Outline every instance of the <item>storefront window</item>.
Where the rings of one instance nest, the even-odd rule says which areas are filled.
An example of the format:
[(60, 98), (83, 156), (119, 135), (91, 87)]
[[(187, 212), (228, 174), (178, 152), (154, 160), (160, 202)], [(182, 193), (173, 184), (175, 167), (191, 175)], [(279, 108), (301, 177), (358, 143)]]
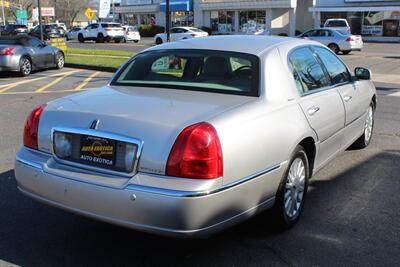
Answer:
[(239, 14), (239, 31), (244, 33), (249, 32), (254, 32), (261, 31), (265, 30), (266, 16), (266, 11), (240, 11)]
[(380, 12), (364, 12), (363, 22), (362, 29), (362, 35), (369, 36), (382, 36), (395, 37), (400, 36), (399, 30), (400, 12), (398, 11), (384, 11)]
[(235, 25), (234, 21), (235, 13), (234, 11), (212, 11), (211, 14), (211, 27), (212, 31), (218, 32), (221, 33), (227, 33), (234, 32), (235, 30)]
[(194, 24), (193, 13), (192, 11), (188, 12), (180, 11), (176, 11), (178, 12), (172, 12), (171, 15), (172, 26), (174, 27), (183, 26), (193, 26)]
[(153, 14), (140, 14), (140, 24), (147, 25), (155, 25), (155, 15)]

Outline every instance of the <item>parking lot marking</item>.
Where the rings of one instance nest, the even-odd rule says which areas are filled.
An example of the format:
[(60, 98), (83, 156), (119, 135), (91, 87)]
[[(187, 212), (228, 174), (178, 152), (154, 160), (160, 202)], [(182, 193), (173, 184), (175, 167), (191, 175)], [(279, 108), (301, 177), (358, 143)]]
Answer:
[(400, 90), (399, 92), (395, 92), (395, 93), (388, 94), (388, 96), (393, 96), (400, 97)]
[(93, 78), (99, 74), (101, 73), (98, 71), (93, 73), (85, 79), (82, 83), (77, 86), (74, 90), (82, 90)]
[(76, 70), (66, 73), (60, 77), (45, 85), (41, 87), (34, 92), (39, 93), (44, 91), (50, 87), (58, 83), (64, 79), (65, 78), (74, 73), (81, 71), (82, 70)]
[(22, 81), (12, 83), (1, 85), (0, 86), (0, 93), (3, 93), (19, 85), (25, 84), (41, 80), (46, 79), (50, 77), (56, 77), (62, 75), (64, 75), (71, 72), (75, 72), (78, 70), (73, 70), (73, 71), (58, 73), (50, 75), (44, 77), (40, 77), (31, 79), (27, 79)]

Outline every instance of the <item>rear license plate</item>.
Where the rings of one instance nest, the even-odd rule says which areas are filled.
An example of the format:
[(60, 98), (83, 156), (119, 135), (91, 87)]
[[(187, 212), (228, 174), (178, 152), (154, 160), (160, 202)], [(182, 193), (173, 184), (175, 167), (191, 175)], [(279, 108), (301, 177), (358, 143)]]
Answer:
[(80, 161), (84, 162), (88, 164), (101, 167), (105, 167), (105, 168), (114, 166), (115, 164), (116, 144), (115, 140), (108, 139), (100, 137), (89, 136), (83, 135), (81, 138), (80, 155), (79, 157)]

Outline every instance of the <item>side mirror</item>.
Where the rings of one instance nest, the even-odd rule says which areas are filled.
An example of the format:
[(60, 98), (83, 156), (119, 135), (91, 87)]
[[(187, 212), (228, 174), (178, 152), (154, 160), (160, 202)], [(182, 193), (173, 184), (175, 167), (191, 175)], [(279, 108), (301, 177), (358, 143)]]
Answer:
[(361, 67), (356, 67), (354, 71), (355, 75), (355, 77), (359, 80), (371, 80), (372, 76), (372, 72), (369, 69)]

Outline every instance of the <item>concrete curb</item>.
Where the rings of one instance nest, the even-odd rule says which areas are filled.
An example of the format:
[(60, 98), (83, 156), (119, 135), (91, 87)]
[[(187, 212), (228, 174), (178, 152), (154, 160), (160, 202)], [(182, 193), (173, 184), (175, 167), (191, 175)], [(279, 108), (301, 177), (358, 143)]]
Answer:
[(84, 69), (97, 71), (108, 72), (115, 73), (118, 69), (119, 68), (109, 67), (100, 66), (90, 65), (79, 64), (69, 63), (65, 63), (65, 67), (73, 68)]

